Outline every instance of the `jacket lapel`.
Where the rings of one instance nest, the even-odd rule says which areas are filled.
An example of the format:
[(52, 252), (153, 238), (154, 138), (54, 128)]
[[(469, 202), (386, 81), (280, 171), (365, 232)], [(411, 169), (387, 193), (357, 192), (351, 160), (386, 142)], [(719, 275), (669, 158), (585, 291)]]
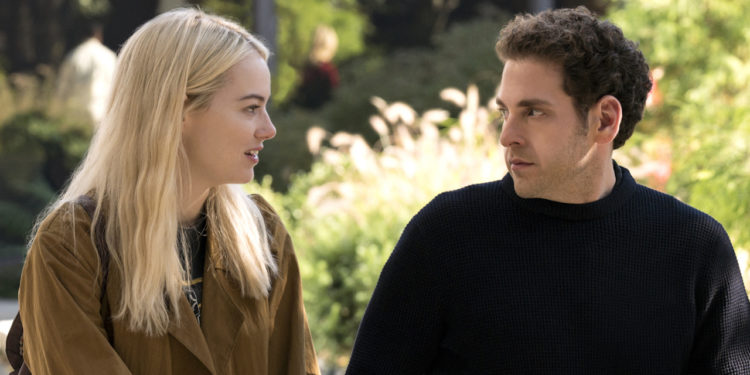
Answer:
[(180, 321), (178, 322), (172, 319), (168, 328), (168, 334), (172, 336), (196, 357), (200, 360), (203, 364), (212, 374), (216, 374), (216, 372), (209, 347), (201, 329), (190, 305), (186, 298), (182, 298), (179, 303), (179, 311)]
[(223, 366), (230, 362), (233, 349), (238, 336), (245, 322), (245, 317), (241, 309), (243, 299), (238, 284), (229, 278), (222, 264), (219, 260), (219, 249), (213, 241), (210, 231), (207, 243), (207, 262), (204, 272), (202, 315), (202, 327), (208, 346), (211, 350), (216, 366)]

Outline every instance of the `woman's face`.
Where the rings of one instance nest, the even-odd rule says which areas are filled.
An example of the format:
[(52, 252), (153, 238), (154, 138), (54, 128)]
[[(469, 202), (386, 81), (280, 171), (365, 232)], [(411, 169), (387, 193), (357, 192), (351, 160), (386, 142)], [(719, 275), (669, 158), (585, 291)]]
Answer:
[(191, 191), (199, 192), (221, 184), (235, 183), (239, 184), (251, 181), (254, 176), (253, 168), (259, 161), (259, 153), (263, 147), (263, 141), (273, 138), (277, 134), (266, 110), (266, 104), (269, 99), (271, 88), (270, 73), (265, 60), (257, 55), (251, 55), (238, 63), (227, 71), (225, 85), (215, 93), (207, 108), (185, 113), (183, 124), (183, 144), (187, 154), (190, 171)]

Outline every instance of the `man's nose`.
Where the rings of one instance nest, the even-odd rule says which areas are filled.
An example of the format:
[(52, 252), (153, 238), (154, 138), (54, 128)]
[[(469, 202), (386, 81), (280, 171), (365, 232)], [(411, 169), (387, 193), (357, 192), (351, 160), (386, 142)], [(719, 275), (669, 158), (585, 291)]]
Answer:
[(523, 144), (524, 140), (521, 127), (514, 115), (509, 114), (505, 116), (503, 122), (500, 137), (500, 144), (504, 147), (510, 147), (514, 145), (518, 146)]

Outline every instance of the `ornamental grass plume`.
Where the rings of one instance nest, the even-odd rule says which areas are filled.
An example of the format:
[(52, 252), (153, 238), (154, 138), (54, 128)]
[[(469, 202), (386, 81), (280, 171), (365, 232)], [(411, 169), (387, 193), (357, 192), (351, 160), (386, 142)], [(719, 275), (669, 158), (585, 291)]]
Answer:
[(404, 102), (388, 103), (380, 97), (373, 97), (371, 101), (380, 113), (370, 118), (370, 124), (379, 136), (378, 143), (370, 146), (361, 135), (340, 132), (333, 135), (326, 135), (324, 130), (315, 127), (308, 131), (308, 145), (311, 152), (320, 156), (322, 162), (332, 167), (338, 176), (324, 185), (310, 189), (308, 203), (324, 210), (348, 210), (353, 207), (352, 200), (364, 199), (375, 206), (404, 204), (416, 210), (438, 193), (467, 185), (501, 178), (506, 171), (498, 141), (498, 119), (492, 115), (491, 102), (486, 106), (480, 105), (477, 87), (471, 84), (465, 93), (453, 88), (444, 89), (440, 97), (462, 108), (457, 119), (451, 119), (448, 110), (432, 109), (419, 114)]
[(333, 135), (315, 126), (307, 132), (308, 147), (317, 157), (310, 171), (295, 178), (286, 197), (288, 204), (293, 238), (299, 253), (309, 319), (317, 323), (311, 327), (321, 359), (345, 365), (358, 326), (382, 268), (408, 220), (438, 193), (471, 184), (501, 179), (506, 170), (498, 140), (498, 119), (493, 101), (484, 106), (480, 102), (477, 87), (472, 85), (464, 92), (457, 89), (444, 89), (440, 96), (460, 109), (455, 117), (443, 109), (431, 109), (419, 114), (408, 104), (401, 102), (389, 103), (375, 96), (370, 100), (379, 112), (370, 118), (370, 124), (379, 137), (372, 145), (362, 135), (340, 132)]

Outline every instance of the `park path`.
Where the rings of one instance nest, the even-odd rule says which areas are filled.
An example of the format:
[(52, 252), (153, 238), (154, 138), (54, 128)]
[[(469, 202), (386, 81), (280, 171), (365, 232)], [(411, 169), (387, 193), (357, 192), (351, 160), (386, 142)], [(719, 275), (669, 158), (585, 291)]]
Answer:
[(0, 299), (0, 321), (5, 320), (12, 320), (15, 316), (18, 311), (18, 301), (14, 299)]

